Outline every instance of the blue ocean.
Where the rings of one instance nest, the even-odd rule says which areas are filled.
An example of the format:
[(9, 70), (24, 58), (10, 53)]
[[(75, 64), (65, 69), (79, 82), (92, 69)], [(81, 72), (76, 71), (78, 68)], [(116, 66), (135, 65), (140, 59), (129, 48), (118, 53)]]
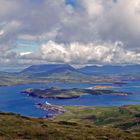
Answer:
[[(42, 117), (47, 115), (47, 112), (43, 110), (36, 108), (35, 104), (38, 103), (43, 103), (47, 101), (48, 102), (52, 104), (59, 105), (73, 105), (92, 106), (118, 106), (132, 104), (140, 104), (140, 81), (129, 81), (125, 84), (120, 85), (122, 86), (115, 86), (112, 84), (91, 84), (71, 83), (59, 83), (39, 84), (28, 84), (24, 85), (8, 86), (4, 86), (0, 87), (0, 111), (17, 113), (25, 116), (38, 117)], [(62, 88), (87, 88), (95, 86), (98, 85), (113, 86), (113, 89), (116, 90), (121, 91), (132, 92), (133, 94), (128, 96), (124, 96), (106, 95), (89, 95), (88, 93), (84, 95), (79, 98), (73, 99), (44, 99), (34, 98), (20, 92), (28, 88), (47, 88), (53, 86), (61, 87)]]

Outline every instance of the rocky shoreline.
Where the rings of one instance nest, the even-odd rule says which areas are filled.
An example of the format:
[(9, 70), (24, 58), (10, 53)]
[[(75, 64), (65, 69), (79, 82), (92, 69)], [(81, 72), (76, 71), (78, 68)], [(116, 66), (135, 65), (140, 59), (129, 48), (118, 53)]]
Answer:
[(67, 110), (66, 110), (61, 106), (53, 105), (47, 102), (45, 103), (38, 103), (35, 105), (37, 108), (42, 109), (48, 112), (50, 112), (45, 116), (43, 117), (47, 118), (53, 118), (57, 116), (59, 114), (61, 114), (67, 112)]

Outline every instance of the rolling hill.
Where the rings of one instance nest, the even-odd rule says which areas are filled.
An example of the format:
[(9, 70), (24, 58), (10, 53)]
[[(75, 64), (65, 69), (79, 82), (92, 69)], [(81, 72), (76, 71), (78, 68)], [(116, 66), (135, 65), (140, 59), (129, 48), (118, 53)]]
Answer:
[(67, 70), (72, 71), (78, 71), (71, 66), (66, 64), (45, 64), (43, 65), (33, 65), (21, 71), (20, 73), (27, 74), (37, 74), (44, 73), (48, 74), (55, 73), (59, 73)]

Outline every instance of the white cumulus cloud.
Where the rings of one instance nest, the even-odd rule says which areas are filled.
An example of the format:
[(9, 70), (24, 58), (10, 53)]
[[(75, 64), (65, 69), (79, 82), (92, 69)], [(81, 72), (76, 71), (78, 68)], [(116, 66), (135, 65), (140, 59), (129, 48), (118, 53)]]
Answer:
[(134, 63), (132, 64), (139, 63), (140, 63), (140, 53), (134, 52), (136, 51), (126, 50), (123, 47), (123, 46), (122, 42), (108, 43), (87, 43), (89, 44), (78, 43), (62, 44), (64, 43), (59, 44), (52, 41), (50, 41), (47, 43), (42, 45), (40, 49), (40, 58), (45, 61), (48, 62), (58, 62), (74, 64), (90, 64), (94, 63), (99, 64), (129, 64)]

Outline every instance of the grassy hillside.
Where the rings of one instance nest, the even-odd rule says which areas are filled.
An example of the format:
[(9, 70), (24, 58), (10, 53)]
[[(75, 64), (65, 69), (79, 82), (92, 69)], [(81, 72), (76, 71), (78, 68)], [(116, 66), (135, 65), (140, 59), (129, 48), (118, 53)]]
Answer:
[[(124, 106), (119, 108), (115, 107), (76, 107), (78, 106), (72, 107), (65, 107), (69, 112), (60, 115), (55, 119), (51, 120), (43, 119), (30, 118), (10, 113), (0, 113), (0, 140), (28, 140), (26, 139), (33, 140), (139, 140), (140, 136), (139, 131), (140, 133), (140, 127), (138, 123), (139, 116), (140, 110), (140, 105), (133, 105), (131, 106)], [(136, 121), (137, 119), (137, 123), (135, 123)]]
[(78, 106), (66, 106), (65, 109), (70, 111), (64, 114), (59, 115), (59, 116), (55, 119), (59, 121), (63, 120), (66, 121), (79, 122), (83, 122), (98, 125), (104, 125), (108, 126), (117, 127), (124, 129), (130, 129), (133, 127), (140, 127), (140, 104), (138, 105), (130, 105), (118, 107), (96, 107)]
[(133, 140), (138, 139), (136, 136), (130, 133), (122, 131), (122, 130), (115, 128), (104, 127), (100, 127), (92, 125), (88, 125), (83, 123), (79, 123), (60, 121), (55, 122), (50, 120), (38, 119), (37, 119), (22, 117), (18, 115), (4, 113), (0, 113), (0, 139), (5, 140), (28, 140), (26, 139), (35, 140), (109, 140)]
[(93, 124), (93, 125), (106, 127), (106, 126), (114, 128), (119, 128), (123, 130), (128, 131), (132, 133), (135, 133), (140, 139), (140, 105), (127, 105), (129, 106), (113, 107), (95, 107), (77, 106), (68, 106), (64, 108), (70, 111), (66, 113), (60, 115), (55, 119), (58, 121), (63, 121), (74, 122), (90, 124), (90, 125)]

